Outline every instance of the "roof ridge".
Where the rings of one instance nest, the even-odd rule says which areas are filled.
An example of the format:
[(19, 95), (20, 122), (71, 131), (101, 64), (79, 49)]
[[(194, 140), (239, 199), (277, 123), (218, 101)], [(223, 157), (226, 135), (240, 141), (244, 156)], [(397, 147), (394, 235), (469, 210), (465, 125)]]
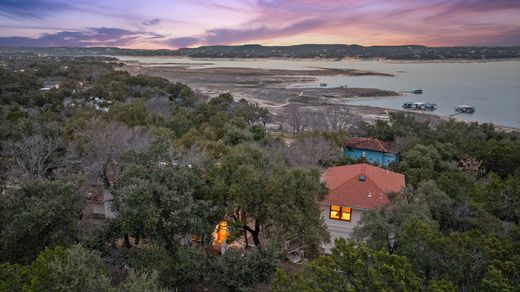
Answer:
[(370, 180), (370, 182), (371, 182), (384, 194), (385, 194), (385, 190), (374, 180), (368, 176), (366, 176), (365, 179), (366, 181)]
[[(381, 171), (385, 172), (385, 175), (391, 175), (389, 174), (404, 176), (403, 174), (392, 171), (386, 168), (386, 169), (376, 166), (370, 164), (364, 163), (365, 165), (365, 171), (368, 166), (370, 166), (373, 170), (374, 171)], [(367, 175), (366, 175), (366, 179), (370, 179), (376, 186), (382, 190), (384, 190), (376, 181), (372, 179)], [(379, 181), (380, 183), (383, 181)], [(366, 174), (366, 172), (364, 173)]]
[(347, 147), (354, 147), (359, 149), (363, 149), (377, 151), (386, 152), (390, 152), (391, 150), (390, 151), (391, 146), (389, 142), (373, 137), (354, 137), (347, 139), (345, 143), (346, 143)]
[(386, 146), (381, 142), (384, 142), (378, 139), (376, 139), (376, 140), (385, 151), (388, 152), (388, 150)]
[[(365, 176), (365, 180), (371, 179), (369, 180), (378, 188), (384, 192), (384, 189), (366, 174), (367, 173), (360, 172), (360, 173), (349, 179), (343, 182), (337, 186), (333, 189), (330, 189), (330, 191), (337, 189), (350, 182), (353, 180), (359, 180), (359, 176), (361, 175)], [(367, 167), (368, 164), (364, 163), (363, 162), (363, 166), (366, 167)]]

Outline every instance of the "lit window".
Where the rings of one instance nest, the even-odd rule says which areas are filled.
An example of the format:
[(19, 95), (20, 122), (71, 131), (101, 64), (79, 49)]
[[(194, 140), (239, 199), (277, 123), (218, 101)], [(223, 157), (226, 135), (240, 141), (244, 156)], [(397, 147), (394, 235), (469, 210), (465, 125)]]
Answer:
[(340, 219), (341, 206), (336, 206), (332, 205), (331, 207), (330, 205), (330, 218), (333, 219)]
[(330, 216), (329, 214), (330, 219), (333, 219), (345, 221), (351, 221), (351, 208), (347, 207), (343, 207), (334, 205), (331, 205), (330, 208)]
[(227, 223), (226, 221), (222, 221), (218, 224), (217, 228), (216, 241), (218, 243), (220, 243), (226, 240), (227, 238)]
[(341, 216), (341, 220), (347, 221), (351, 221), (351, 208), (346, 207), (342, 207)]

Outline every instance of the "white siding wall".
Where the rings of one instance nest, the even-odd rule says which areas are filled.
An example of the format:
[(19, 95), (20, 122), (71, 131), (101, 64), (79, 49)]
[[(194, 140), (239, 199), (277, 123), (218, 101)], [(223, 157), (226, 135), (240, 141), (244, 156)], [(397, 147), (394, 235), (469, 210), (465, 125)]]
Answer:
[(115, 217), (115, 216), (112, 210), (113, 195), (107, 190), (105, 190), (104, 193), (104, 214), (106, 219), (111, 219)]
[(323, 204), (321, 213), (323, 218), (331, 237), (331, 240), (329, 244), (323, 244), (324, 251), (327, 255), (331, 253), (331, 249), (334, 245), (335, 238), (351, 238), (354, 227), (357, 225), (364, 211), (357, 209), (352, 209), (351, 218), (350, 222), (331, 219), (330, 220), (329, 215), (330, 205)]
[(104, 205), (96, 202), (97, 203), (93, 204), (93, 214), (98, 215), (104, 215), (105, 209), (104, 210)]

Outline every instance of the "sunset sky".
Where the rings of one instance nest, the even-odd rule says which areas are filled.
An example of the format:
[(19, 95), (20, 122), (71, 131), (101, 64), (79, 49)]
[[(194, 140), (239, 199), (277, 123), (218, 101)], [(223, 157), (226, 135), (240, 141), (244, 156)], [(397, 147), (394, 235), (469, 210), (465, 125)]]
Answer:
[(112, 46), (147, 49), (189, 47), (222, 44), (246, 44), (285, 45), (309, 43), (330, 43), (374, 45), (420, 44), (432, 46), (477, 45), (520, 45), (520, 0), (368, 0), (362, 1), (344, 0), (160, 0), (0, 0), (0, 45), (27, 46)]

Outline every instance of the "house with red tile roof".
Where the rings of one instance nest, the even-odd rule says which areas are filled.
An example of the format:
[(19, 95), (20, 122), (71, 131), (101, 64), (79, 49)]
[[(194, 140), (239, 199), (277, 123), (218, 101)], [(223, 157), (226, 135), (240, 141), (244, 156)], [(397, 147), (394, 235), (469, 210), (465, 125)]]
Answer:
[(323, 178), (324, 183), (328, 186), (329, 192), (321, 202), (322, 216), (329, 232), (331, 236), (331, 244), (327, 244), (323, 246), (325, 253), (329, 253), (333, 246), (335, 238), (350, 238), (354, 228), (358, 223), (363, 213), (368, 210), (384, 206), (389, 203), (387, 194), (393, 192), (400, 192), (405, 186), (405, 180), (404, 175), (365, 163), (349, 165), (329, 168), (325, 171)]
[(375, 138), (354, 137), (346, 141), (344, 151), (344, 156), (351, 159), (356, 160), (363, 158), (368, 162), (372, 164), (376, 164), (385, 167), (389, 165), (390, 163), (399, 161), (399, 153), (393, 149), (389, 143)]

